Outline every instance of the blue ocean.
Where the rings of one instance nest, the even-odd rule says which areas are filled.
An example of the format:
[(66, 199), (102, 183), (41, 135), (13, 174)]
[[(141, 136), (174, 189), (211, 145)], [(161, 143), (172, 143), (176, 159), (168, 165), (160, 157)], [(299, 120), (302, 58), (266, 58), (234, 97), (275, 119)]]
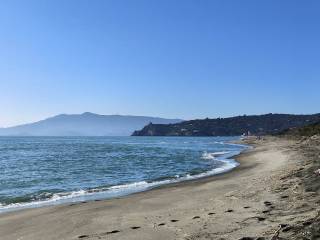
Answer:
[(229, 143), (240, 137), (0, 137), (0, 212), (24, 208), (90, 200), (112, 198), (150, 189), (161, 185), (204, 177), (225, 172), (230, 170), (239, 164), (231, 158), (243, 150), (246, 146)]

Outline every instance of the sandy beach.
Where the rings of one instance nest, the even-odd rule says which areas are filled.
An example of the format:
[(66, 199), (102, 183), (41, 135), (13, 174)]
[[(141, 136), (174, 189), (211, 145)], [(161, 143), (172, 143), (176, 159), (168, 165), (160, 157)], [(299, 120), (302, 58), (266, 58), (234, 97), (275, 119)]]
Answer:
[[(298, 237), (306, 231), (311, 234), (318, 222), (319, 199), (313, 171), (315, 167), (312, 160), (319, 157), (319, 139), (289, 139), (269, 137), (260, 140), (249, 140), (245, 142), (255, 147), (239, 155), (236, 159), (240, 162), (240, 166), (228, 173), (198, 180), (174, 184), (121, 198), (109, 200), (87, 202), (23, 210), (0, 214), (0, 235), (2, 240), (85, 239), (157, 239), (161, 240), (166, 239), (251, 239), (303, 239)], [(317, 234), (315, 229), (313, 237)]]

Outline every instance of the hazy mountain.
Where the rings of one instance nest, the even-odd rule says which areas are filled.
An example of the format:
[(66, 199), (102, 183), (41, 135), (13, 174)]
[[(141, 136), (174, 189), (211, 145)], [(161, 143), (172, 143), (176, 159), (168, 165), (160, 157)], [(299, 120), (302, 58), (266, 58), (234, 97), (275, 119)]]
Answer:
[(133, 136), (234, 136), (249, 132), (253, 134), (261, 135), (278, 133), (286, 129), (300, 127), (320, 121), (320, 114), (308, 115), (277, 114), (276, 114), (264, 114), (266, 115), (241, 116), (226, 118), (208, 119), (185, 121), (174, 124), (149, 124), (139, 131), (134, 131)]
[(160, 124), (176, 123), (183, 120), (177, 119), (168, 119), (151, 117), (141, 116), (104, 115), (100, 115), (87, 112), (82, 114), (63, 114), (33, 123), (6, 128), (0, 128), (0, 135), (5, 136), (130, 136), (135, 130), (140, 129), (150, 122)]

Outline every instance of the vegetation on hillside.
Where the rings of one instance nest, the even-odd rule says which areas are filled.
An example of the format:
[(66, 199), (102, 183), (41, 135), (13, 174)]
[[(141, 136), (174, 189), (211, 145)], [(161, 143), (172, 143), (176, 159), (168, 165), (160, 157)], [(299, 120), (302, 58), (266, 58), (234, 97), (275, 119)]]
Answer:
[(299, 136), (309, 136), (320, 135), (320, 120), (319, 122), (311, 124), (306, 126), (295, 128), (287, 129), (280, 133), (282, 135)]
[(172, 124), (156, 124), (150, 123), (141, 130), (133, 133), (134, 136), (233, 136), (245, 134), (259, 135), (276, 134), (288, 129), (300, 127), (320, 121), (320, 114), (308, 115), (275, 114), (264, 114), (266, 115), (241, 116), (226, 118), (207, 119), (199, 120), (184, 121), (180, 123)]

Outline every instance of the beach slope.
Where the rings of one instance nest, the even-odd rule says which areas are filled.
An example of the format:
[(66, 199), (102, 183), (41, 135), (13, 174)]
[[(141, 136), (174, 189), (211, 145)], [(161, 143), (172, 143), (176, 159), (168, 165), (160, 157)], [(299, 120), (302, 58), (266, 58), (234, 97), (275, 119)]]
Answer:
[[(240, 239), (244, 237), (263, 237), (270, 238), (277, 235), (290, 236), (290, 231), (294, 231), (296, 227), (316, 217), (316, 192), (306, 192), (302, 180), (292, 173), (298, 172), (304, 162), (304, 157), (300, 150), (300, 140), (269, 137), (261, 140), (247, 140), (254, 148), (246, 151), (236, 158), (241, 163), (239, 167), (228, 173), (203, 179), (175, 184), (117, 199), (79, 203), (17, 211), (0, 215), (0, 234), (2, 240), (22, 239), (27, 240), (58, 239), (134, 239), (138, 240), (145, 239)], [(290, 227), (287, 232), (283, 230)]]

